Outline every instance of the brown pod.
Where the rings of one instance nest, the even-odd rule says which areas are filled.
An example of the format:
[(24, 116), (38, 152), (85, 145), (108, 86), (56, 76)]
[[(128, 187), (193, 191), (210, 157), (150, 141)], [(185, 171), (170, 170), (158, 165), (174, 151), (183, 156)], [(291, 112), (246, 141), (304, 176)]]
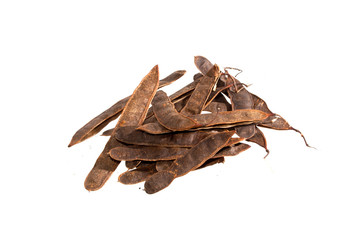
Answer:
[(161, 171), (156, 173), (149, 178), (145, 183), (145, 190), (148, 194), (152, 194), (157, 192), (163, 189), (169, 185), (176, 177), (182, 176), (195, 169), (202, 165), (206, 161), (214, 156), (221, 148), (225, 146), (231, 137), (235, 133), (232, 131), (230, 132), (223, 132), (214, 134), (206, 138), (200, 142), (195, 146), (188, 151), (183, 157), (176, 159), (170, 167), (168, 171)]
[(201, 140), (210, 135), (210, 134), (214, 132), (210, 130), (193, 132), (183, 132), (167, 134), (159, 135), (150, 134), (139, 130), (137, 130), (133, 127), (121, 127), (116, 131), (115, 135), (116, 139), (120, 141), (128, 144), (132, 144), (150, 146), (176, 147), (190, 147), (194, 146)]
[(206, 58), (202, 56), (196, 56), (195, 55), (194, 60), (195, 65), (202, 74), (202, 75), (207, 76), (208, 76), (212, 77), (217, 76), (218, 72), (215, 68), (214, 70), (214, 65)]
[(220, 74), (219, 66), (215, 65), (214, 64), (213, 70), (218, 73), (214, 76), (204, 76), (202, 77), (192, 93), (184, 108), (182, 109), (181, 113), (187, 116), (193, 115), (196, 114), (200, 114), (204, 106), (205, 105), (209, 95), (216, 83)]
[(204, 111), (209, 111), (214, 113), (219, 112), (228, 111), (232, 111), (232, 106), (228, 102), (224, 96), (223, 94), (219, 94), (210, 102), (208, 102), (203, 110)]
[[(228, 75), (235, 83), (237, 85), (241, 86), (239, 90), (238, 91), (234, 91), (230, 89), (227, 90), (230, 99), (232, 104), (232, 110), (243, 109), (252, 109), (253, 107), (253, 99), (251, 93), (247, 91), (247, 90), (240, 81), (239, 81), (232, 76)], [(239, 126), (235, 128), (236, 132), (239, 137), (246, 138), (251, 138), (255, 133), (255, 124), (251, 124), (249, 125)]]
[(118, 180), (121, 183), (129, 185), (132, 184), (136, 184), (144, 181), (150, 177), (152, 175), (157, 172), (156, 167), (156, 162), (152, 162), (152, 163), (142, 167), (141, 166), (135, 169), (127, 171), (119, 175)]
[(105, 131), (100, 135), (102, 136), (111, 136), (112, 132), (113, 132), (114, 128), (110, 129), (109, 129)]
[(219, 163), (223, 163), (225, 162), (225, 158), (223, 157), (219, 157), (217, 158), (212, 158), (208, 160), (203, 164), (199, 167), (194, 170), (204, 169), (203, 168), (211, 166)]
[(250, 148), (251, 146), (247, 144), (243, 143), (239, 143), (237, 144), (232, 146), (228, 146), (223, 148), (216, 153), (214, 157), (218, 157), (235, 156), (244, 151)]
[[(99, 115), (90, 121), (77, 131), (74, 135), (68, 147), (70, 147), (87, 139), (94, 135), (103, 129), (107, 125), (114, 120), (120, 115), (131, 96), (129, 96), (119, 101)], [(159, 86), (161, 88), (170, 84), (183, 76), (187, 72), (184, 70), (176, 71), (160, 81)]]
[[(158, 88), (159, 82), (159, 75), (158, 66), (156, 65), (142, 80), (129, 99), (125, 107), (115, 128), (116, 129), (122, 126), (139, 126), (144, 120), (148, 108)], [(105, 183), (121, 162), (111, 159), (108, 153), (111, 149), (120, 145), (113, 134), (110, 138), (103, 151), (98, 158), (94, 166), (86, 178), (84, 185), (87, 190), (92, 191), (100, 189)]]
[(174, 160), (165, 160), (163, 161), (157, 161), (156, 164), (156, 169), (159, 173), (159, 171), (168, 170), (172, 164)]
[[(181, 157), (186, 154), (189, 148), (179, 147), (173, 147), (151, 146), (130, 145), (126, 146), (124, 145), (111, 149), (109, 153), (111, 158), (118, 161), (134, 161), (138, 160), (153, 161), (159, 161), (175, 159)], [(225, 146), (231, 146), (237, 144), (245, 139), (239, 138), (231, 138)]]
[(109, 153), (111, 158), (115, 160), (122, 161), (127, 161), (142, 160), (149, 161), (170, 160), (179, 157), (183, 156), (188, 150), (188, 148), (170, 147), (148, 146), (122, 146), (111, 149)]
[(236, 110), (228, 112), (222, 112), (206, 114), (200, 114), (191, 116), (190, 118), (197, 122), (200, 126), (210, 126), (226, 124), (240, 123), (244, 123), (243, 122), (248, 124), (261, 121), (265, 119), (270, 115), (258, 110), (248, 109), (242, 109), (240, 110)]
[(174, 104), (170, 100), (166, 94), (166, 93), (160, 90), (155, 96), (152, 102), (153, 109), (155, 116), (161, 125), (170, 130), (175, 131), (183, 131), (194, 127), (198, 124), (195, 121), (178, 112), (175, 108)]
[(140, 165), (141, 164), (141, 160), (135, 160), (133, 161), (127, 161), (125, 162), (125, 166), (129, 169), (133, 169)]
[(246, 141), (253, 142), (264, 148), (267, 153), (264, 158), (266, 158), (270, 152), (267, 147), (267, 144), (265, 136), (261, 130), (257, 127), (255, 129), (256, 131), (254, 135)]
[[(203, 107), (203, 110), (210, 104), (215, 101), (217, 100), (218, 102), (223, 96), (221, 95), (221, 91), (222, 92), (226, 90), (231, 86), (229, 85), (219, 88), (215, 89), (217, 90), (211, 92), (208, 98), (206, 103)], [(226, 99), (225, 100), (226, 102)]]
[(292, 130), (299, 133), (303, 139), (307, 147), (314, 148), (308, 144), (304, 135), (299, 130), (294, 128), (283, 118), (279, 115), (278, 114), (274, 114), (270, 111), (265, 101), (263, 100), (259, 97), (253, 94), (252, 95), (254, 104), (253, 108), (256, 109), (269, 113), (272, 113), (269, 117), (259, 124), (259, 126), (277, 130)]

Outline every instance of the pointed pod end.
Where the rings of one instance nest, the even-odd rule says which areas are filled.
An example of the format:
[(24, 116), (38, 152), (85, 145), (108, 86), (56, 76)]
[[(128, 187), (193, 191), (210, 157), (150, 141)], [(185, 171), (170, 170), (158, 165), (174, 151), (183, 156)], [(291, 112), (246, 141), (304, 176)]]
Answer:
[(179, 70), (175, 72), (179, 74), (181, 75), (184, 75), (186, 72), (186, 70)]
[(72, 140), (71, 141), (68, 145), (69, 148), (77, 143), (78, 142), (76, 142)]
[(165, 188), (170, 185), (173, 180), (175, 179), (175, 175), (173, 172), (167, 171), (160, 171), (151, 176), (145, 183), (144, 188), (145, 188), (145, 192), (149, 194), (153, 194)]

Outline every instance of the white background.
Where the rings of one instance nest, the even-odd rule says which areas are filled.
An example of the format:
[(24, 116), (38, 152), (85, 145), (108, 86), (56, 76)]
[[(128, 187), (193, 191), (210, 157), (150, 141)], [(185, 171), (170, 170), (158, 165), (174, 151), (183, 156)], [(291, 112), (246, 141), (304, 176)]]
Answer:
[[(177, 3), (169, 1), (71, 1), (0, 1), (1, 158), (0, 239), (284, 239), (360, 239), (360, 206), (359, 185), (360, 181), (358, 92), (360, 53), (359, 8), (354, 1), (182, 1)], [(254, 145), (245, 153), (226, 159), (225, 163), (194, 172), (176, 180), (165, 190), (149, 196), (142, 190), (143, 184), (128, 186), (117, 183), (117, 176), (126, 169), (122, 164), (101, 190), (90, 193), (83, 188), (83, 181), (107, 141), (107, 137), (97, 136), (71, 148), (66, 148), (76, 130), (120, 99), (131, 94), (140, 81), (154, 65), (159, 64), (161, 78), (176, 70), (185, 69), (188, 73), (172, 86), (164, 89), (169, 93), (189, 83), (197, 70), (192, 62), (195, 55), (202, 55), (219, 65), (241, 68), (243, 72), (239, 77), (240, 81), (253, 84), (248, 90), (263, 98), (274, 112), (278, 113), (303, 132), (310, 144), (319, 150), (307, 148), (298, 134), (291, 131), (276, 131), (264, 129), (271, 154), (264, 160), (265, 151)]]

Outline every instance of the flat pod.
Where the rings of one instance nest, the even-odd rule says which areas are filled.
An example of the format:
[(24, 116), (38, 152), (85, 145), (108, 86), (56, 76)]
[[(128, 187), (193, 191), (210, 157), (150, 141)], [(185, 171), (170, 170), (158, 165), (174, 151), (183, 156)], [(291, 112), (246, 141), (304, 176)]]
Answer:
[(307, 147), (314, 148), (308, 144), (305, 137), (302, 133), (302, 132), (297, 129), (293, 128), (286, 120), (279, 115), (277, 114), (273, 114), (269, 109), (265, 101), (263, 100), (259, 97), (253, 94), (252, 95), (254, 103), (253, 109), (258, 109), (265, 112), (272, 113), (272, 115), (271, 115), (261, 123), (260, 122), (259, 126), (277, 130), (292, 130), (299, 133), (303, 139)]
[[(77, 131), (74, 135), (68, 147), (70, 147), (87, 139), (94, 135), (100, 131), (112, 121), (118, 118), (123, 110), (127, 102), (131, 96), (129, 96), (119, 101), (99, 115), (90, 121)], [(187, 72), (184, 70), (176, 71), (160, 81), (159, 84), (159, 89), (170, 84), (183, 76)]]
[(190, 147), (194, 146), (201, 140), (205, 138), (210, 135), (214, 131), (209, 131), (185, 132), (157, 135), (147, 133), (143, 131), (137, 130), (133, 127), (121, 127), (117, 129), (115, 135), (116, 139), (120, 141), (128, 144), (132, 144), (150, 146), (176, 147)]
[(267, 147), (267, 144), (265, 136), (261, 130), (257, 127), (255, 129), (255, 134), (250, 138), (246, 141), (253, 142), (264, 148), (267, 153), (265, 157), (269, 154), (269, 151)]
[(167, 96), (165, 92), (161, 91), (158, 91), (153, 100), (152, 103), (155, 116), (161, 125), (170, 130), (177, 131), (181, 131), (189, 129), (194, 127), (198, 124), (193, 120), (180, 113), (176, 110), (174, 105)]
[(267, 118), (270, 115), (258, 110), (248, 109), (243, 109), (239, 110), (236, 110), (228, 112), (222, 112), (206, 114), (200, 114), (192, 116), (190, 117), (195, 121), (201, 126), (212, 126), (217, 125), (237, 123), (246, 122), (252, 123), (260, 121)]
[[(227, 91), (232, 104), (232, 108), (233, 110), (242, 109), (252, 109), (253, 107), (253, 98), (250, 92), (249, 93), (245, 87), (244, 87), (242, 83), (230, 75), (228, 76), (233, 80), (234, 80), (236, 85), (240, 85), (241, 87), (237, 92), (229, 89)], [(247, 138), (251, 138), (255, 133), (255, 124), (251, 124), (251, 125), (240, 126), (236, 127), (236, 132), (239, 137)]]
[[(212, 158), (208, 160), (199, 167), (194, 170), (202, 169), (206, 167), (208, 167), (214, 165), (218, 163), (224, 163), (225, 161), (224, 157), (220, 157), (216, 158)], [(166, 161), (160, 161), (156, 162), (156, 169), (159, 173), (161, 171), (168, 170), (169, 169), (174, 160), (168, 160)]]
[(115, 160), (122, 161), (127, 161), (142, 160), (149, 161), (170, 160), (179, 157), (183, 156), (188, 150), (188, 148), (171, 147), (149, 146), (135, 146), (131, 147), (127, 146), (117, 147), (112, 149), (109, 153), (111, 158)]
[[(181, 157), (186, 154), (189, 148), (179, 147), (171, 147), (153, 146), (149, 146), (129, 145), (127, 146), (124, 145), (111, 149), (109, 153), (111, 158), (118, 161), (133, 161), (137, 162), (137, 160), (154, 161), (159, 161), (175, 159)], [(227, 142), (226, 146), (231, 146), (239, 143), (239, 142), (245, 140), (242, 138), (232, 138)]]
[(173, 180), (177, 177), (182, 176), (195, 169), (202, 165), (206, 161), (214, 156), (229, 140), (234, 133), (235, 132), (222, 132), (220, 133), (214, 134), (208, 137), (203, 140), (198, 144), (192, 148), (182, 157), (175, 160), (168, 171), (161, 171), (156, 173), (149, 178), (145, 183), (145, 190), (148, 194), (152, 194), (157, 192), (161, 190), (170, 185)]
[(156, 167), (156, 162), (153, 162), (145, 167), (141, 167), (136, 169), (127, 171), (119, 175), (118, 180), (121, 183), (128, 185), (132, 184), (136, 184), (144, 181), (150, 177), (152, 175), (157, 172)]
[[(115, 130), (122, 126), (140, 126), (144, 120), (148, 108), (158, 88), (159, 82), (159, 75), (158, 66), (156, 65), (142, 80), (129, 99), (117, 124)], [(116, 140), (114, 134), (110, 138), (103, 151), (98, 158), (94, 166), (86, 178), (84, 185), (87, 190), (92, 191), (100, 189), (119, 165), (120, 161), (116, 161), (110, 158), (108, 153), (113, 147), (119, 146), (119, 142)]]
[(206, 162), (196, 169), (195, 170), (203, 169), (203, 168), (211, 166), (219, 163), (223, 163), (225, 162), (225, 158), (223, 157), (220, 157), (216, 158), (212, 158), (206, 161)]
[(218, 73), (215, 71), (214, 66), (208, 59), (202, 56), (196, 56), (195, 55), (194, 60), (195, 65), (202, 74), (202, 75), (207, 76), (213, 77), (217, 75)]
[(218, 73), (214, 76), (204, 76), (202, 77), (192, 93), (187, 103), (183, 109), (182, 109), (181, 113), (187, 116), (193, 115), (196, 114), (200, 114), (210, 94), (218, 79), (220, 72), (219, 68), (216, 64), (215, 66), (214, 64), (213, 71)]
[(134, 161), (127, 161), (125, 162), (125, 166), (129, 169), (133, 169), (140, 165), (141, 164), (141, 160), (136, 160)]
[(225, 147), (220, 150), (216, 153), (214, 157), (216, 158), (219, 157), (231, 156), (235, 156), (239, 154), (244, 151), (245, 151), (251, 147), (250, 145), (243, 143), (238, 143), (237, 145)]

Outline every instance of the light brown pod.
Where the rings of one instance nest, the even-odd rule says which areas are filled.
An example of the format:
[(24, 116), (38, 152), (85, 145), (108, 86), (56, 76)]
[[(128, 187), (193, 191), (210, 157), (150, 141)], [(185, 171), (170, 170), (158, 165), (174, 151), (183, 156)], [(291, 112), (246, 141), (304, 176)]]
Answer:
[[(87, 139), (94, 135), (103, 129), (107, 125), (112, 121), (116, 119), (120, 115), (131, 96), (129, 96), (119, 101), (99, 115), (90, 121), (77, 131), (74, 135), (68, 147), (70, 147)], [(185, 70), (180, 70), (174, 72), (165, 78), (161, 80), (160, 79), (159, 88), (161, 88), (168, 85), (182, 77), (186, 72)]]

